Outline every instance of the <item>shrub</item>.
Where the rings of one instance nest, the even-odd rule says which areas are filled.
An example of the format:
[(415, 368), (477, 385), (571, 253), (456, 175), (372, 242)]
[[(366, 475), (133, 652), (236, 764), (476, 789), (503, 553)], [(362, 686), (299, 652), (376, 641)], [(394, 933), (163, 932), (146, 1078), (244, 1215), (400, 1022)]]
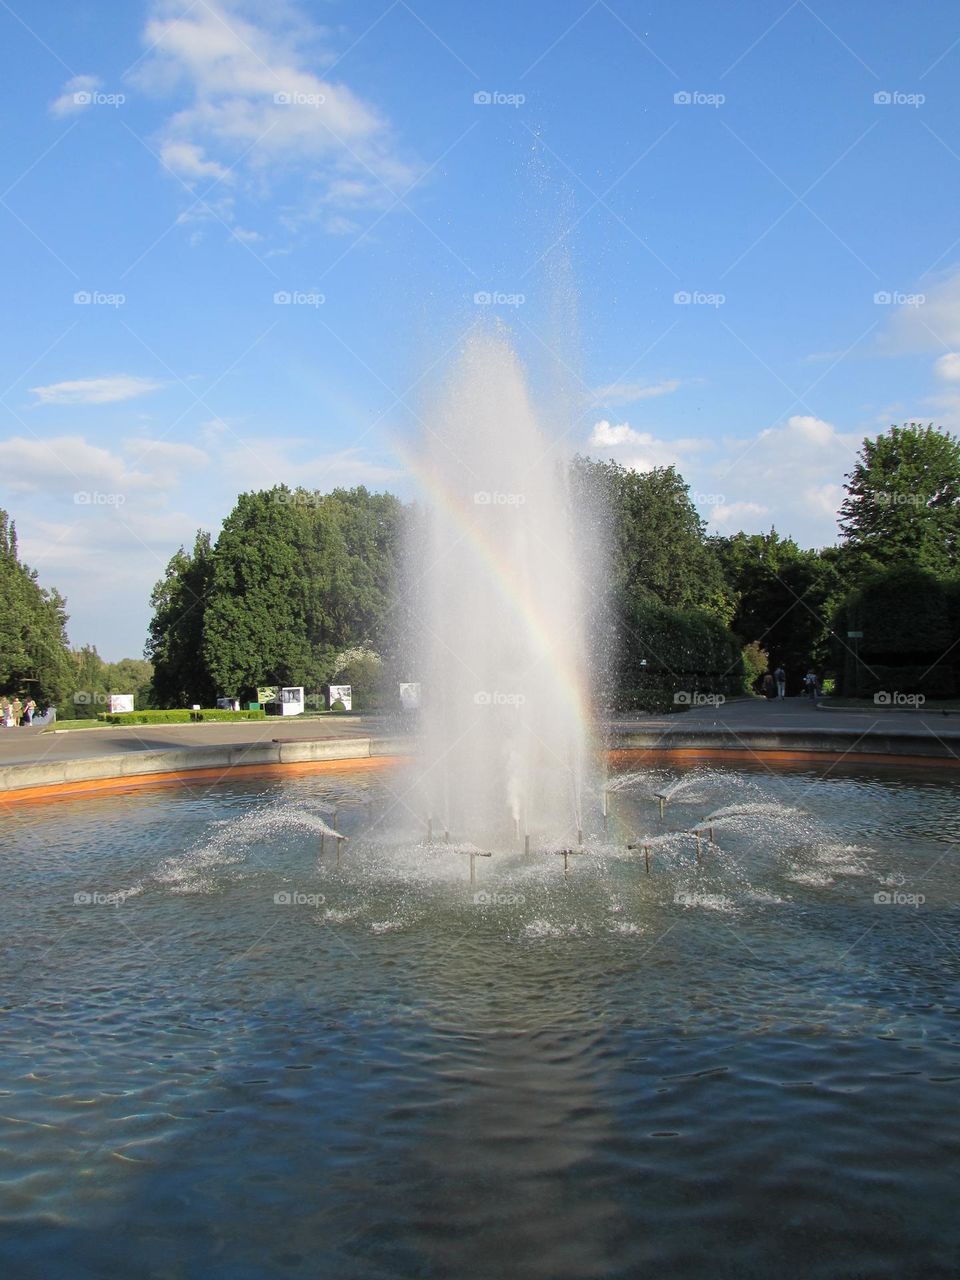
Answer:
[(251, 710), (235, 711), (219, 709), (203, 709), (198, 712), (182, 709), (176, 710), (147, 710), (122, 713), (101, 713), (98, 718), (106, 723), (118, 725), (140, 725), (188, 723), (195, 720), (207, 722), (261, 720), (266, 718), (263, 710), (249, 711)]
[(742, 656), (744, 671), (744, 681), (747, 689), (753, 689), (760, 677), (764, 675), (769, 669), (769, 654), (758, 642), (752, 642), (742, 648)]
[(332, 703), (330, 708), (331, 712), (345, 712), (346, 708), (343, 700), (337, 699)]
[[(869, 697), (878, 692), (919, 693), (932, 698), (951, 697), (958, 689), (957, 651), (954, 646), (958, 617), (958, 586), (917, 568), (901, 567), (873, 575), (839, 607), (834, 625), (838, 664), (842, 669), (842, 693), (851, 696)], [(848, 631), (861, 631), (863, 636), (850, 640)]]
[(617, 710), (644, 710), (658, 712), (683, 708), (673, 700), (675, 692), (722, 694), (733, 697), (744, 692), (745, 671), (744, 660), (739, 641), (716, 617), (698, 609), (682, 610), (663, 605), (651, 598), (631, 602), (629, 610), (620, 620), (619, 651), (615, 704)]

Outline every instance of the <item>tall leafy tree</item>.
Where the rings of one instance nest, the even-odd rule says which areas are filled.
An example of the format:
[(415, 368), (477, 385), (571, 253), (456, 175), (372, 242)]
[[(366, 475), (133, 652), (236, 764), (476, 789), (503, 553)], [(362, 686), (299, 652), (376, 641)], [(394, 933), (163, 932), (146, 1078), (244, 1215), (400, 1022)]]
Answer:
[(626, 468), (616, 462), (576, 457), (571, 466), (571, 489), (574, 508), (588, 514), (588, 519), (601, 522), (600, 540), (606, 543), (611, 588), (621, 603), (646, 599), (680, 609), (702, 608), (727, 621), (732, 607), (715, 553), (705, 536), (705, 525), (690, 498), (688, 485), (673, 467), (657, 468), (641, 473)]
[(909, 565), (940, 575), (955, 573), (960, 566), (960, 439), (938, 428), (910, 423), (863, 442), (854, 470), (846, 477), (846, 496), (839, 512), (839, 522), (850, 564), (858, 580), (876, 570)]
[(161, 707), (181, 707), (199, 703), (210, 707), (215, 696), (215, 689), (203, 652), (204, 625), (213, 571), (213, 563), (210, 534), (198, 530), (192, 551), (187, 552), (182, 546), (168, 562), (164, 577), (154, 588), (150, 602), (154, 611), (145, 648), (145, 655), (153, 664), (153, 696)]
[(56, 590), (40, 587), (36, 572), (20, 561), (15, 527), (5, 511), (0, 510), (0, 690), (6, 694), (32, 698), (40, 705), (62, 702), (72, 682), (67, 653), (65, 600)]

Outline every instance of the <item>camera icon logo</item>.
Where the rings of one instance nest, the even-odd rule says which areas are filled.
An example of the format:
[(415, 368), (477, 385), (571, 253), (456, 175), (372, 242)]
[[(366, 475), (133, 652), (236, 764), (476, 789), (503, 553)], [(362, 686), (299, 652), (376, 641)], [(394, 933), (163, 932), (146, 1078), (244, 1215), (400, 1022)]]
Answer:
[(73, 93), (73, 100), (75, 105), (80, 106), (86, 106), (91, 104), (93, 100), (93, 96), (90, 91), (84, 90)]
[(492, 699), (492, 695), (486, 691), (479, 691), (474, 694), (473, 700), (475, 705), (480, 706), (487, 706), (491, 705)]
[(885, 691), (879, 691), (874, 696), (875, 705), (882, 706), (889, 706), (892, 702), (892, 695)]
[(74, 905), (89, 905), (92, 901), (92, 895), (88, 892), (79, 892), (74, 894), (73, 899)]
[(474, 493), (473, 500), (476, 505), (490, 505), (492, 500), (492, 495), (486, 491), (479, 491)]
[(692, 94), (688, 91), (681, 91), (673, 94), (673, 102), (677, 105), (688, 105), (692, 103)]
[(492, 94), (487, 91), (479, 91), (473, 94), (473, 101), (475, 105), (488, 105), (492, 103)]
[(290, 92), (280, 91), (274, 94), (273, 100), (276, 105), (291, 105), (292, 101), (292, 96)]
[(287, 291), (279, 291), (274, 293), (273, 298), (274, 305), (290, 305), (292, 300), (292, 295)]
[(873, 299), (875, 305), (890, 305), (892, 301), (892, 296), (890, 292), (885, 290), (875, 292)]
[(879, 91), (873, 94), (873, 101), (875, 105), (889, 105), (892, 101), (892, 94), (888, 91)]
[(873, 900), (877, 905), (889, 904), (894, 900), (891, 894), (885, 891), (879, 891), (874, 896)]
[(679, 305), (686, 305), (691, 303), (691, 294), (687, 291), (676, 291), (673, 296), (673, 303)]
[(273, 900), (275, 905), (291, 905), (292, 901), (292, 894), (288, 891), (280, 891), (275, 894)]
[(491, 901), (491, 897), (488, 892), (481, 890), (473, 895), (473, 901), (474, 905), (482, 906), (489, 905)]
[(73, 296), (73, 302), (77, 305), (89, 305), (92, 301), (92, 296), (89, 291), (81, 291), (75, 292)]
[(691, 695), (688, 691), (678, 691), (674, 693), (673, 700), (676, 705), (690, 705), (692, 700)]

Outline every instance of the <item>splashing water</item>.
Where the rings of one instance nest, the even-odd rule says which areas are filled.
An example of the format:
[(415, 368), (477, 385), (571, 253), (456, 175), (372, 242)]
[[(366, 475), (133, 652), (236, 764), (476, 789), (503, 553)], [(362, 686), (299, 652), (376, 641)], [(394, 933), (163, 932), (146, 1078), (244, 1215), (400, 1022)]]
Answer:
[(425, 585), (419, 661), (424, 693), (419, 800), (435, 825), (457, 838), (516, 848), (528, 832), (541, 839), (569, 840), (583, 825), (584, 778), (589, 754), (583, 597), (585, 568), (577, 559), (562, 467), (537, 418), (519, 361), (505, 340), (487, 335), (470, 339), (426, 434), (424, 457), (415, 469), (430, 498), (429, 525), (421, 571)]

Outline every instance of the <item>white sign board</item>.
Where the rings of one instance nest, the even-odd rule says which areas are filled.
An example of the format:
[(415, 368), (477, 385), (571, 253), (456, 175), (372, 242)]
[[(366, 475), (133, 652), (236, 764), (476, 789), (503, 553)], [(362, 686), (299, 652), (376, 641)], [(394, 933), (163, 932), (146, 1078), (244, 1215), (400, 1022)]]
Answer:
[(132, 712), (134, 709), (134, 694), (111, 694), (108, 698), (108, 713), (113, 714)]
[(352, 710), (352, 685), (331, 685), (328, 687), (329, 693), (328, 707), (332, 708), (334, 703), (338, 701), (343, 704), (345, 710), (349, 711)]
[(280, 715), (285, 716), (304, 714), (304, 687), (298, 687), (282, 687), (279, 692), (279, 699)]
[(421, 702), (421, 687), (420, 683), (400, 683), (399, 688), (400, 702), (402, 710), (416, 710), (420, 708)]

